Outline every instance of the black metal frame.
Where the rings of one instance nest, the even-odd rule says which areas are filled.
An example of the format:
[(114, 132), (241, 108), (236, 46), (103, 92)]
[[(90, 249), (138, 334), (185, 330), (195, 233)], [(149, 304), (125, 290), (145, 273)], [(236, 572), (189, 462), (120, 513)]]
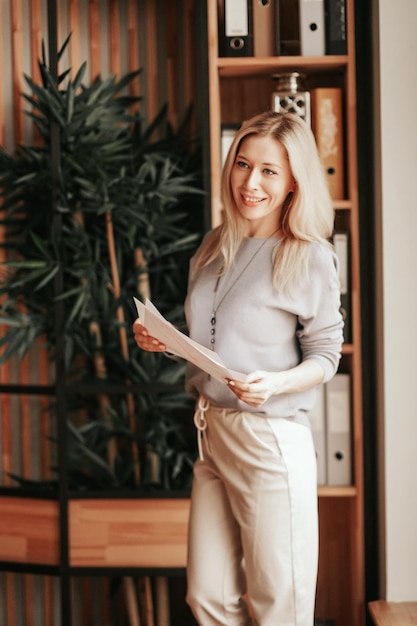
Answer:
[[(361, 317), (363, 372), (363, 430), (364, 492), (365, 539), (364, 543), (365, 561), (365, 598), (367, 603), (378, 598), (379, 586), (378, 509), (377, 496), (378, 498), (377, 423), (376, 374), (378, 365), (376, 361), (375, 317), (375, 300), (374, 296), (375, 280), (374, 250), (375, 236), (374, 209), (373, 136), (373, 103), (372, 92), (374, 64), (372, 49), (372, 0), (355, 0), (355, 10), (356, 56), (359, 61), (356, 70), (357, 92), (357, 118), (358, 164), (361, 276)], [(367, 613), (367, 623), (371, 624), (371, 618)]]

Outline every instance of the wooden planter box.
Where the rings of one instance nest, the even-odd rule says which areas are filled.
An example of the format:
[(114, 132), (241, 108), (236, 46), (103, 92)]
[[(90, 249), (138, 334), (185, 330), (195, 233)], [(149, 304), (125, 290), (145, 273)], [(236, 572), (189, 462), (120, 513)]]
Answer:
[[(120, 499), (99, 498), (95, 499), (71, 499), (68, 504), (69, 567), (95, 567), (184, 568), (186, 563), (187, 533), (189, 506), (189, 498), (154, 498)], [(59, 503), (55, 500), (1, 496), (0, 501), (0, 561), (45, 565), (59, 565), (60, 554)]]

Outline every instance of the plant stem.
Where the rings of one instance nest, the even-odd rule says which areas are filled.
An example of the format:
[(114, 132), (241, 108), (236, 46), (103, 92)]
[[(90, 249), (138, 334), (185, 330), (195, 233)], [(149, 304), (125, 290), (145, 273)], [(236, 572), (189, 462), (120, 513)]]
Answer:
[[(120, 300), (121, 293), (119, 272), (117, 262), (116, 250), (112, 217), (111, 212), (106, 211), (106, 229), (109, 254), (112, 278), (112, 288), (114, 297), (116, 301)], [(119, 332), (122, 354), (127, 363), (129, 360), (128, 343), (127, 338), (123, 308), (120, 302), (117, 308), (117, 317), (119, 324)], [(132, 441), (132, 445), (133, 465), (135, 481), (139, 486), (141, 480), (140, 474), (139, 453), (136, 441)], [(127, 407), (130, 427), (133, 433), (136, 432), (135, 415), (135, 407), (133, 395), (129, 393), (127, 395)], [(131, 384), (128, 380), (126, 384)]]
[(147, 269), (147, 263), (144, 257), (143, 252), (141, 248), (135, 248), (134, 254), (135, 260), (135, 267), (139, 269), (138, 276), (138, 280), (137, 289), (144, 302), (146, 298), (150, 299), (150, 292), (149, 275)]
[[(98, 322), (91, 322), (89, 327), (90, 333), (94, 339), (95, 350), (94, 353), (94, 365), (97, 378), (103, 380), (107, 380), (107, 371), (102, 352), (102, 340), (101, 331)], [(99, 394), (98, 398), (101, 416), (107, 427), (112, 428), (113, 424), (109, 413), (110, 401), (107, 395), (103, 394)], [(115, 439), (112, 438), (108, 440), (107, 449), (108, 462), (113, 471), (115, 467), (115, 462), (117, 455), (117, 448)]]

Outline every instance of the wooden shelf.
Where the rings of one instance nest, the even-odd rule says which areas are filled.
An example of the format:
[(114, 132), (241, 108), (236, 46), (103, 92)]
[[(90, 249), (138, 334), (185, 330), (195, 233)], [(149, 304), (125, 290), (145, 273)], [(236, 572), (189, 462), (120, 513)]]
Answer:
[(344, 210), (348, 211), (352, 209), (352, 202), (348, 200), (334, 200), (333, 205), (334, 203), (334, 208), (337, 210)]
[(318, 487), (318, 494), (320, 498), (351, 498), (356, 497), (358, 492), (356, 486), (336, 486), (322, 485)]
[(318, 73), (339, 72), (346, 69), (349, 62), (349, 57), (344, 55), (338, 56), (329, 56), (323, 57), (305, 57), (301, 56), (271, 57), (242, 57), (238, 58), (222, 57), (217, 58), (216, 64), (220, 77), (245, 77), (272, 74), (276, 72), (294, 71), (301, 70), (314, 74)]

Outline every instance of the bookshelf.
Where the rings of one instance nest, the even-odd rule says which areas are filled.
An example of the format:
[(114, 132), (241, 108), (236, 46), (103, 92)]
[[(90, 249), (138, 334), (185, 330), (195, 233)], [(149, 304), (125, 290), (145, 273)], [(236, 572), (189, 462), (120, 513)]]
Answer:
[(216, 227), (221, 221), (220, 181), (221, 177), (221, 124), (237, 124), (254, 114), (270, 107), (274, 83), (272, 76), (276, 74), (297, 71), (305, 74), (307, 90), (319, 87), (337, 87), (342, 90), (343, 106), (345, 185), (344, 197), (333, 199), (336, 212), (335, 229), (349, 232), (349, 256), (351, 324), (351, 341), (344, 345), (339, 371), (351, 375), (351, 422), (352, 484), (347, 486), (319, 486), (320, 552), (316, 613), (318, 618), (339, 626), (362, 626), (365, 622), (364, 528), (363, 513), (363, 462), (361, 340), (359, 265), (359, 231), (356, 130), (356, 90), (354, 0), (346, 0), (347, 42), (347, 54), (318, 56), (224, 57), (219, 55), (218, 11), (221, 0), (208, 0), (207, 7), (210, 173), (211, 225)]

